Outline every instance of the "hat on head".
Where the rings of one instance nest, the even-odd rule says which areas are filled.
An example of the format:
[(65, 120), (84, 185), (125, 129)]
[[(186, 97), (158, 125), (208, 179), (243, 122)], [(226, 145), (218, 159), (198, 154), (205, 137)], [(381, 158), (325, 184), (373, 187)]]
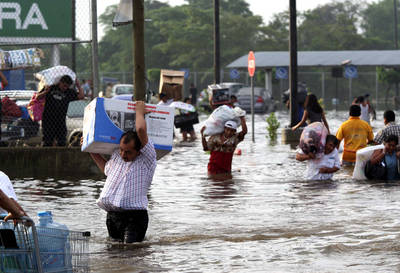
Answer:
[(236, 130), (238, 126), (236, 122), (231, 120), (229, 121), (227, 121), (224, 126), (228, 128), (230, 128)]
[(369, 97), (371, 95), (367, 93), (367, 94), (364, 95), (365, 98)]

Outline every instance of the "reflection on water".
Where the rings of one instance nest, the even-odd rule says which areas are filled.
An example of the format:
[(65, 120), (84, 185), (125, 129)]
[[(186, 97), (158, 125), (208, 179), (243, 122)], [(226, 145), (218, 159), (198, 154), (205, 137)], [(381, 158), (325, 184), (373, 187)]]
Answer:
[[(250, 133), (240, 145), (242, 155), (233, 157), (233, 178), (221, 181), (207, 178), (207, 164), (209, 155), (203, 152), (199, 141), (190, 145), (178, 144), (171, 153), (159, 162), (149, 195), (149, 228), (145, 242), (127, 245), (108, 240), (105, 222), (105, 213), (94, 204), (104, 184), (104, 179), (94, 178), (83, 180), (79, 178), (48, 179), (36, 178), (14, 178), (14, 186), (22, 204), (31, 215), (40, 210), (51, 210), (56, 221), (64, 223), (74, 230), (90, 230), (92, 235), (91, 248), (91, 272), (395, 272), (399, 269), (400, 205), (400, 188), (397, 182), (385, 183), (381, 181), (353, 181), (351, 177), (352, 169), (347, 166), (335, 174), (333, 181), (303, 181), (305, 163), (295, 161), (295, 150), (288, 145), (269, 146), (266, 137), (265, 116), (256, 116), (256, 143), (252, 143)], [(342, 121), (346, 119), (347, 113), (328, 113), (331, 131), (336, 131)], [(282, 125), (287, 123), (286, 113), (277, 113)], [(380, 127), (381, 120), (373, 123), (375, 130)]]

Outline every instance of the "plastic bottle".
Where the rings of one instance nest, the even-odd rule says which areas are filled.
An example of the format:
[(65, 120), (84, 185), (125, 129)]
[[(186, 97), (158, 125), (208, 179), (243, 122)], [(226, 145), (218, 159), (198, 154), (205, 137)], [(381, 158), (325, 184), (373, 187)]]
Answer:
[(37, 227), (37, 231), (39, 244), (40, 256), (44, 272), (45, 271), (63, 271), (72, 272), (71, 258), (70, 251), (70, 243), (68, 237), (69, 231), (66, 225), (58, 223), (53, 221), (52, 217), (52, 213), (49, 211), (38, 212), (39, 221), (39, 225)]

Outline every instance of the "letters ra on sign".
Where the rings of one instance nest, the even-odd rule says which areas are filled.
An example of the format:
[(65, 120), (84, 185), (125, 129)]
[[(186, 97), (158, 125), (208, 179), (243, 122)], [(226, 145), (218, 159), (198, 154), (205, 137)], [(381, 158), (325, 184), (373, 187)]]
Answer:
[(34, 1), (18, 0), (1, 0), (0, 5), (0, 35), (2, 43), (13, 42), (63, 42), (72, 40), (72, 1), (68, 0), (38, 0)]

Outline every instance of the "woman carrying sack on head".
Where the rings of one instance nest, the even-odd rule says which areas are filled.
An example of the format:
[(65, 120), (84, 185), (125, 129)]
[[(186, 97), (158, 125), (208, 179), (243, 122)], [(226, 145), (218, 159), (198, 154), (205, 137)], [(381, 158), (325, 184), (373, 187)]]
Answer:
[(384, 149), (375, 150), (367, 164), (365, 168), (365, 175), (370, 179), (396, 180), (400, 180), (400, 175), (398, 169), (398, 160), (400, 156), (400, 151), (396, 153), (396, 147), (398, 143), (398, 137), (395, 135), (389, 135), (384, 141)]

